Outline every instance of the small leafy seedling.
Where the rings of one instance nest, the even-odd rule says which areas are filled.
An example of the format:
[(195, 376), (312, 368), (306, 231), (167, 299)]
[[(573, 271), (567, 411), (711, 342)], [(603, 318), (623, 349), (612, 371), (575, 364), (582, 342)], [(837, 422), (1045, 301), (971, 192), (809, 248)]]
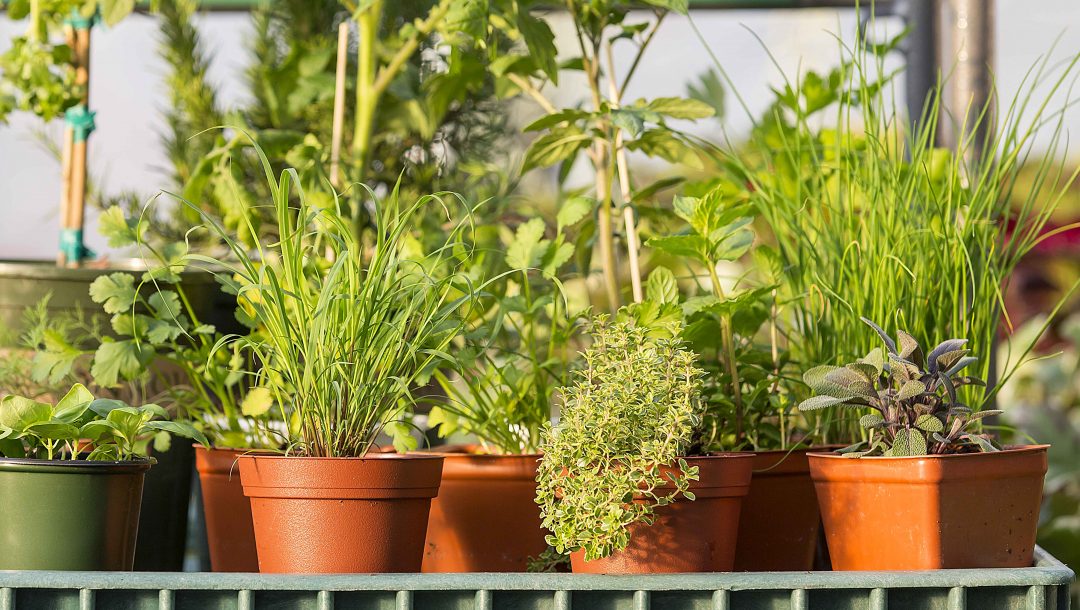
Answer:
[(869, 432), (869, 439), (840, 451), (851, 457), (876, 456), (912, 456), (997, 451), (1001, 449), (990, 436), (974, 431), (982, 418), (1000, 413), (995, 410), (974, 411), (959, 401), (957, 389), (969, 385), (985, 385), (976, 377), (960, 375), (963, 370), (978, 361), (964, 348), (966, 340), (948, 339), (925, 355), (916, 340), (901, 329), (895, 341), (877, 324), (862, 318), (884, 340), (885, 350), (876, 347), (865, 357), (845, 366), (818, 366), (804, 373), (804, 380), (816, 394), (799, 405), (800, 410), (809, 411), (837, 406), (871, 410), (860, 418), (860, 425)]
[(167, 413), (161, 406), (150, 404), (134, 407), (113, 399), (96, 399), (82, 384), (75, 384), (63, 398), (54, 405), (20, 396), (10, 395), (0, 400), (0, 451), (5, 457), (16, 458), (122, 461), (145, 457), (149, 439), (162, 432), (194, 439), (206, 446), (208, 442), (204, 435), (190, 425), (167, 420)]

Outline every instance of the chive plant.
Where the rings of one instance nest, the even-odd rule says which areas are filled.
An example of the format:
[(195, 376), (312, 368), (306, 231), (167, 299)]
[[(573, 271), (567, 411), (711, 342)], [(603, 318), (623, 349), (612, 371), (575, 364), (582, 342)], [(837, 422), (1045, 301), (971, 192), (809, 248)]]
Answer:
[[(991, 353), (1002, 318), (1004, 289), (1016, 264), (1042, 240), (1070, 226), (1047, 232), (1047, 223), (1077, 174), (1066, 174), (1058, 159), (1064, 142), (1063, 119), (1071, 103), (1052, 108), (1049, 100), (1072, 85), (1078, 56), (1060, 65), (1045, 59), (1031, 69), (1015, 97), (995, 112), (993, 105), (970, 109), (970, 117), (948, 117), (940, 104), (944, 87), (939, 83), (916, 121), (905, 120), (892, 95), (891, 75), (884, 68), (883, 49), (860, 40), (852, 47), (842, 47), (843, 64), (827, 76), (808, 72), (795, 83), (787, 79), (765, 117), (755, 123), (751, 145), (730, 163), (748, 187), (773, 236), (782, 260), (786, 326), (792, 356), (805, 367), (850, 362), (874, 347), (859, 316), (866, 316), (937, 342), (949, 337), (965, 338), (976, 353)], [(839, 423), (821, 419), (812, 424), (838, 441), (859, 435), (854, 420)], [(948, 120), (968, 127), (951, 150), (935, 145)], [(965, 403), (980, 407), (992, 401), (995, 383), (989, 388), (968, 387)], [(1030, 162), (1037, 170), (1027, 193), (1017, 191), (1021, 168)], [(983, 359), (974, 373), (985, 379), (993, 377), (992, 362)], [(835, 127), (823, 127), (830, 111)], [(1036, 138), (1045, 148), (1036, 153)]]
[(219, 275), (261, 327), (260, 339), (235, 338), (264, 364), (258, 380), (275, 395), (277, 405), (289, 405), (290, 437), (288, 453), (318, 457), (352, 457), (366, 455), (382, 431), (391, 434), (398, 449), (416, 447), (404, 422), (417, 392), (435, 367), (455, 363), (447, 348), (463, 326), (462, 315), (470, 306), (479, 288), (470, 285), (458, 268), (465, 257), (451, 255), (469, 222), (447, 220), (445, 244), (429, 253), (417, 252), (411, 231), (414, 217), (426, 208), (445, 210), (439, 195), (428, 195), (406, 206), (399, 201), (397, 188), (381, 199), (368, 190), (374, 204), (375, 229), (358, 236), (341, 206), (319, 207), (310, 204), (293, 168), (284, 170), (277, 179), (267, 157), (257, 148), (272, 198), (280, 239), (272, 243), (257, 242), (250, 252), (208, 216), (203, 221), (228, 245), (233, 262), (192, 254), (194, 261), (229, 270)]

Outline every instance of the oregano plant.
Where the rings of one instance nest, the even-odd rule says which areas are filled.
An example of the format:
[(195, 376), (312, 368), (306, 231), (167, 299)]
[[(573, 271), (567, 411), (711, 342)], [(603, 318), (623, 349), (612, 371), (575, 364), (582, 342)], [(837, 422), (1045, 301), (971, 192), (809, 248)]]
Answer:
[(849, 457), (880, 456), (897, 457), (996, 451), (1000, 449), (992, 437), (977, 430), (981, 418), (1002, 413), (996, 410), (974, 411), (959, 400), (958, 388), (971, 385), (985, 385), (978, 377), (962, 375), (963, 370), (979, 361), (965, 349), (966, 339), (944, 340), (926, 355), (914, 337), (901, 329), (895, 341), (879, 326), (866, 318), (862, 318), (883, 340), (886, 348), (876, 347), (865, 357), (844, 366), (819, 365), (805, 373), (804, 380), (816, 395), (800, 403), (800, 409), (808, 411), (839, 406), (870, 410), (858, 422), (868, 433), (868, 440), (841, 450)]
[(583, 353), (584, 367), (576, 372), (577, 382), (564, 389), (565, 399), (558, 425), (545, 428), (542, 459), (539, 466), (537, 502), (541, 507), (544, 528), (552, 532), (546, 540), (560, 554), (583, 550), (586, 560), (597, 560), (627, 547), (632, 523), (653, 524), (656, 509), (681, 498), (695, 499), (688, 486), (699, 474), (682, 459), (690, 447), (704, 412), (700, 394), (702, 371), (696, 365), (696, 355), (679, 340), (676, 327), (635, 324), (633, 313), (613, 319), (601, 314), (592, 322), (592, 346)]

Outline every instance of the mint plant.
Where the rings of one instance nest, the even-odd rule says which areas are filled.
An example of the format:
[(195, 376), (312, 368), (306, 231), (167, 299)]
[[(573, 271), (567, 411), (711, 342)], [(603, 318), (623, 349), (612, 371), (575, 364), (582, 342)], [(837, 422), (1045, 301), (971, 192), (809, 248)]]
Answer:
[(583, 550), (588, 561), (602, 558), (626, 547), (630, 540), (629, 526), (637, 522), (652, 524), (656, 509), (680, 498), (695, 499), (688, 486), (699, 474), (684, 461), (705, 411), (700, 396), (702, 370), (696, 366), (696, 356), (676, 335), (659, 326), (641, 326), (627, 318), (612, 320), (601, 314), (592, 324), (593, 345), (583, 353), (584, 368), (576, 372), (577, 382), (564, 389), (565, 399), (558, 426), (546, 426), (538, 475), (537, 503), (541, 506), (544, 527), (551, 532), (546, 540), (559, 554)]
[(911, 334), (900, 330), (895, 341), (877, 324), (862, 318), (884, 340), (885, 350), (876, 347), (865, 357), (842, 367), (827, 365), (815, 367), (804, 374), (804, 381), (818, 394), (802, 402), (798, 408), (808, 411), (839, 406), (872, 410), (860, 418), (859, 423), (868, 433), (869, 439), (842, 450), (848, 457), (879, 456), (896, 457), (997, 451), (1001, 449), (991, 437), (976, 430), (981, 418), (1002, 413), (996, 410), (975, 411), (960, 402), (957, 389), (969, 385), (983, 386), (984, 382), (976, 377), (960, 375), (963, 370), (978, 361), (964, 347), (966, 340), (950, 339), (941, 343), (926, 355)]
[(97, 399), (81, 384), (75, 384), (57, 403), (53, 404), (15, 395), (9, 395), (0, 400), (0, 455), (11, 458), (123, 461), (146, 457), (148, 445), (155, 435), (162, 432), (192, 438), (206, 446), (208, 442), (203, 434), (190, 425), (167, 420), (167, 412), (155, 403), (134, 407), (113, 399)]

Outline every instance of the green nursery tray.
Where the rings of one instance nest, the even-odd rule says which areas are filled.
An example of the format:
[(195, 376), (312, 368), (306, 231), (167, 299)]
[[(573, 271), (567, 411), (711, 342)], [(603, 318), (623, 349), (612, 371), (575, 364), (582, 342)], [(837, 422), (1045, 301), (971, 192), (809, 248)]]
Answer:
[(1039, 549), (1034, 567), (1017, 569), (972, 569), (925, 572), (845, 572), (734, 573), (624, 576), (553, 574), (478, 574), (282, 575), (189, 573), (43, 572), (0, 572), (0, 610), (77, 610), (286, 609), (337, 610), (357, 608), (379, 610), (758, 610), (909, 609), (976, 610), (1014, 609), (1037, 610), (1068, 609), (1072, 570)]

